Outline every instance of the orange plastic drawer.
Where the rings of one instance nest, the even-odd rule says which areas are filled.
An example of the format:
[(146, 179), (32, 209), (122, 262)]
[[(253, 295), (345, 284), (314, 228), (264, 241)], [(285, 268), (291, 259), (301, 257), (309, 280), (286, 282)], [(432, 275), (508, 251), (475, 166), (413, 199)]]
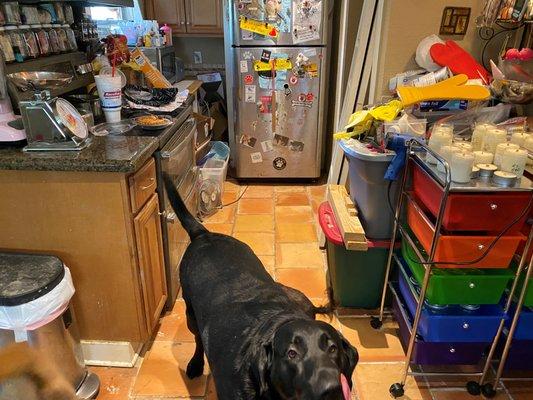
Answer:
[[(483, 254), (495, 238), (495, 236), (474, 236), (452, 235), (443, 232), (440, 237), (438, 242), (434, 259), (435, 262), (462, 262), (474, 260)], [(438, 268), (508, 268), (513, 257), (521, 241), (525, 239), (522, 235), (516, 235), (501, 237), (484, 259), (475, 264), (464, 265), (444, 264), (438, 264)], [(431, 244), (434, 233), (434, 225), (429, 219), (423, 210), (411, 199), (407, 203), (407, 217), (409, 226), (427, 253), (430, 252)]]

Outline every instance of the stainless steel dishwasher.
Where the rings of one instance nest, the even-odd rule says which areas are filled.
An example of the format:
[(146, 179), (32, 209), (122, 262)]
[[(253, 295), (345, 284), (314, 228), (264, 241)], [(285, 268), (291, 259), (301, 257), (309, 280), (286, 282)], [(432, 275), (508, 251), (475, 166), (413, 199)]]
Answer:
[[(171, 177), (180, 194), (191, 213), (196, 216), (197, 212), (197, 177), (198, 173), (195, 163), (196, 123), (193, 117), (186, 120), (160, 151), (156, 152), (157, 171), (161, 174), (166, 173)], [(189, 241), (188, 235), (182, 227), (169, 202), (164, 184), (158, 185), (163, 233), (163, 240), (168, 296), (166, 305), (167, 309), (172, 308), (179, 292), (180, 285), (179, 278), (179, 265)], [(162, 182), (161, 175), (158, 182)]]

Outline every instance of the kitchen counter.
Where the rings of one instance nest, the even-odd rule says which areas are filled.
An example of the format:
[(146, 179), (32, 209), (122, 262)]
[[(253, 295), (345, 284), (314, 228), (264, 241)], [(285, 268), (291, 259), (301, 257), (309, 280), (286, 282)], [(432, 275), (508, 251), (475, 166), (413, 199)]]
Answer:
[(21, 148), (0, 148), (0, 170), (25, 170), (48, 171), (103, 172), (133, 173), (139, 169), (170, 137), (189, 115), (191, 111), (188, 100), (182, 110), (176, 117), (172, 126), (160, 131), (142, 131), (137, 127), (131, 132), (124, 135), (116, 136), (92, 137), (92, 141), (88, 147), (80, 151), (27, 152), (23, 152)]

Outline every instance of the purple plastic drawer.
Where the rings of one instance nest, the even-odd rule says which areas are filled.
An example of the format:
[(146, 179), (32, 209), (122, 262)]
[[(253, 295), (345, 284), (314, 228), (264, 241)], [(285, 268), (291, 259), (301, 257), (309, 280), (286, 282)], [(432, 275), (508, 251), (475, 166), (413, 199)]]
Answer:
[[(508, 357), (505, 365), (505, 369), (512, 370), (533, 370), (533, 340), (519, 340), (513, 339), (508, 355)], [(507, 336), (505, 334), (499, 344), (499, 353), (501, 354)]]
[[(461, 306), (457, 305), (443, 306), (435, 306), (426, 302), (422, 311), (418, 329), (418, 333), (429, 342), (492, 342), (503, 315), (503, 308), (499, 305)], [(419, 293), (420, 289), (416, 280), (412, 275), (410, 269), (400, 262), (399, 275), (399, 287), (402, 298), (410, 317), (413, 318), (417, 307), (417, 301), (414, 294)]]
[[(484, 353), (489, 347), (491, 343), (463, 343), (429, 342), (424, 341), (419, 335), (416, 340), (411, 363), (422, 365), (475, 365), (479, 363)], [(411, 329), (411, 323), (404, 305), (401, 302), (397, 293), (399, 288), (392, 286), (393, 298), (393, 312), (399, 324), (400, 339), (405, 351), (409, 341)]]

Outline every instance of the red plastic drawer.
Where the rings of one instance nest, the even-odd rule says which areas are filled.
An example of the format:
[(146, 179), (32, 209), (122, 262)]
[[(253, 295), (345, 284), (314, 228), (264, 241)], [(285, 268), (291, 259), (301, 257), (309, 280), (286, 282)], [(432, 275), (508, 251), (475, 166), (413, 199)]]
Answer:
[[(438, 242), (434, 259), (435, 262), (463, 262), (475, 259), (482, 255), (495, 238), (495, 236), (477, 236), (451, 235), (447, 233), (442, 233)], [(495, 245), (489, 252), (485, 258), (478, 263), (469, 265), (439, 264), (438, 268), (508, 268), (513, 257), (520, 243), (524, 238), (521, 234), (510, 236), (505, 236), (499, 239)], [(434, 226), (422, 209), (411, 199), (407, 202), (407, 217), (409, 226), (419, 241), (426, 252), (430, 252), (431, 244), (434, 233)]]
[[(486, 192), (480, 193), (452, 192), (448, 197), (447, 204), (444, 214), (442, 226), (449, 231), (480, 231), (491, 232), (496, 235), (504, 229), (508, 224), (522, 213), (527, 206), (532, 193), (526, 192)], [(435, 218), (437, 216), (443, 194), (443, 188), (436, 182), (417, 164), (413, 162), (413, 190), (416, 196)], [(509, 230), (506, 234), (519, 234), (528, 216), (526, 215)]]

